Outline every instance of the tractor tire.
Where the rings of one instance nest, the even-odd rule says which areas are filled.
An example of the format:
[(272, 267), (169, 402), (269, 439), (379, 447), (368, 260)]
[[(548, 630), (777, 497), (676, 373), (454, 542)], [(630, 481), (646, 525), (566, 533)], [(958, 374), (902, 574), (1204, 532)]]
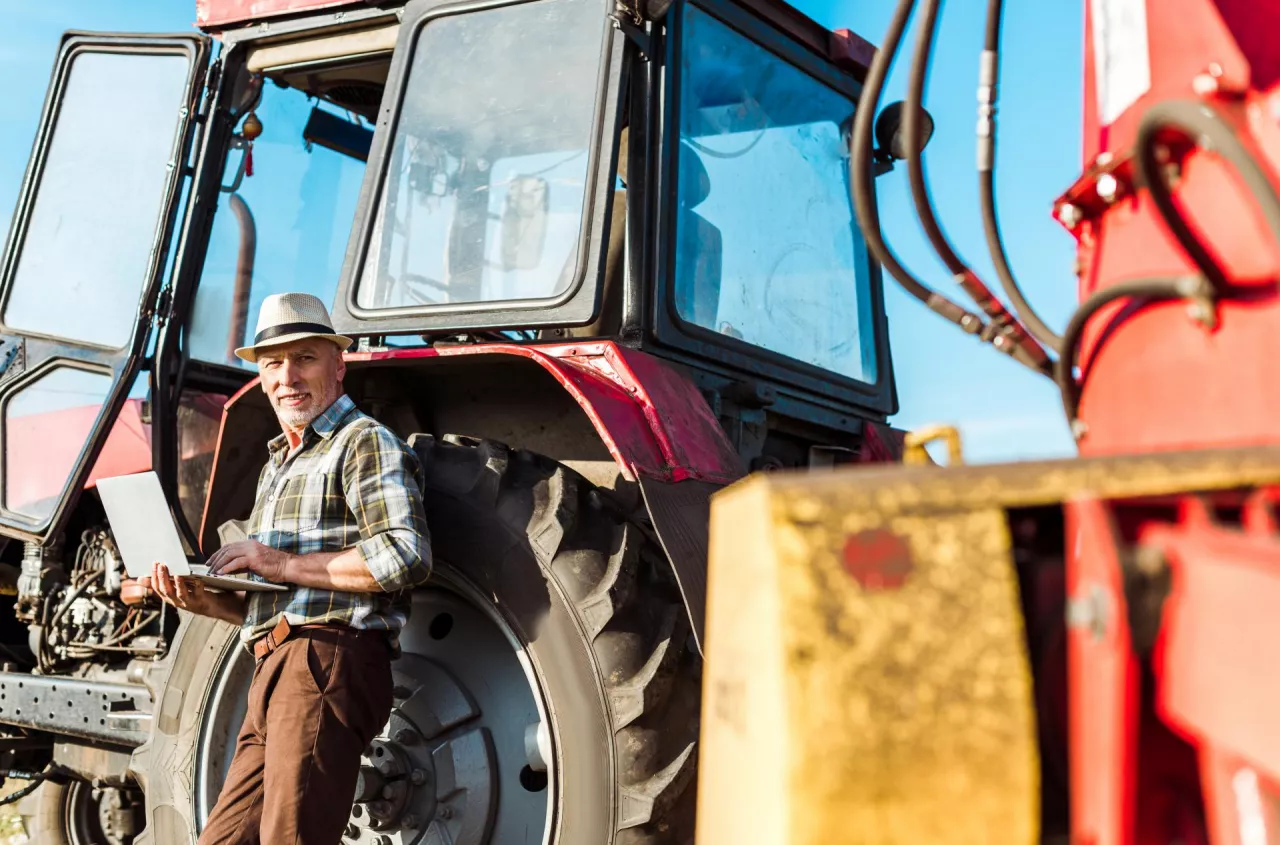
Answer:
[[(397, 834), (404, 845), (424, 840), (426, 828), (449, 818), (448, 840), (459, 845), (685, 845), (692, 842), (701, 668), (674, 575), (650, 531), (618, 513), (607, 494), (553, 460), (488, 441), (417, 435), (411, 442), (425, 470), (424, 498), (436, 567), (431, 582), (413, 593), (414, 609), (402, 638), (404, 654), (395, 664), (398, 708), (455, 681), (486, 723), (490, 760), (496, 772), (491, 799), (443, 811), (448, 795), (412, 805), (414, 828), (356, 828), (370, 817), (357, 803), (344, 843), (374, 841), (378, 831)], [(227, 756), (238, 728), (230, 690), (247, 688), (247, 667), (229, 625), (186, 616), (171, 650), (168, 679), (159, 693), (152, 738), (135, 753), (134, 768), (147, 793), (148, 826), (137, 845), (192, 841), (210, 807), (211, 769)], [(495, 669), (468, 684), (468, 666), (505, 666), (467, 626), (468, 615), (482, 612), (501, 626), (511, 651), (510, 665), (522, 666), (546, 733), (523, 741), (546, 770), (526, 764), (514, 774), (507, 738), (527, 730), (527, 724), (499, 724), (497, 699), (484, 699), (490, 676), (502, 688)], [(542, 810), (510, 818), (509, 807), (537, 792)], [(463, 727), (431, 734), (426, 745), (458, 736)], [(397, 709), (383, 737), (399, 736)], [(386, 746), (390, 757), (410, 753)], [(208, 729), (216, 721), (231, 728)]]
[(104, 822), (100, 799), (93, 794), (93, 788), (86, 782), (73, 780), (63, 783), (47, 781), (19, 803), (19, 810), (29, 842), (41, 845), (131, 845), (134, 840), (132, 836), (118, 833)]

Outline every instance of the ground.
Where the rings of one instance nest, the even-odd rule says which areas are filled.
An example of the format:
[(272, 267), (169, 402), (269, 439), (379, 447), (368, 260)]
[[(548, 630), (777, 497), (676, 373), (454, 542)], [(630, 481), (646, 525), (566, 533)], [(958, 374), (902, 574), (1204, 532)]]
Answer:
[[(18, 803), (0, 806), (0, 845), (27, 845), (29, 840), (24, 831), (18, 810)], [(8, 780), (0, 789), (0, 796), (6, 796), (27, 785), (28, 781), (16, 780)]]

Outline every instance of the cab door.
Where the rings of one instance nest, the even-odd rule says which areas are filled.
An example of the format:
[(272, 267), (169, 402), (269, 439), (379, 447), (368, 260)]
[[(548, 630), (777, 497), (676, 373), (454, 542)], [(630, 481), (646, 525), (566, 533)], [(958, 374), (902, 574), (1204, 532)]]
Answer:
[(0, 266), (0, 534), (41, 542), (58, 534), (132, 388), (149, 345), (154, 316), (187, 172), (187, 158), (208, 63), (209, 39), (196, 35), (146, 36), (76, 33), (64, 35)]

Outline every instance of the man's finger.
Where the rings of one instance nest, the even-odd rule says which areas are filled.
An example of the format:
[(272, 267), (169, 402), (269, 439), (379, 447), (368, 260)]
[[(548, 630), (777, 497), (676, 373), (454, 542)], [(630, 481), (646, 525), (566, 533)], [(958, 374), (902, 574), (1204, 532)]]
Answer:
[(211, 568), (210, 574), (217, 575), (228, 575), (243, 571), (248, 571), (251, 567), (251, 563), (250, 558), (243, 556), (236, 556), (225, 561), (215, 570)]

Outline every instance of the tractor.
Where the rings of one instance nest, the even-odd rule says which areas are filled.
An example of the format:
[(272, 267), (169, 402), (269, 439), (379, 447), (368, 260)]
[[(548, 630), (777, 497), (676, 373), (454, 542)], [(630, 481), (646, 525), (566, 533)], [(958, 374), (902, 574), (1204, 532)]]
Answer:
[[(248, 514), (276, 421), (252, 371), (231, 354), (267, 294), (307, 290), (331, 303), (337, 331), (353, 337), (345, 389), (359, 407), (400, 433), (421, 457), (436, 566), (430, 585), (417, 591), (395, 671), (395, 708), (382, 734), (367, 748), (344, 842), (597, 845), (690, 843), (694, 835), (710, 495), (750, 472), (897, 461), (904, 436), (886, 423), (897, 408), (879, 264), (861, 235), (849, 188), (856, 107), (875, 49), (850, 31), (828, 31), (779, 0), (410, 0), (197, 0), (197, 33), (162, 35), (68, 32), (63, 38), (0, 269), (0, 662), (0, 772), (28, 783), (13, 793), (34, 842), (109, 845), (192, 842), (217, 800), (255, 664), (229, 624), (167, 609), (127, 577), (94, 485), (100, 477), (156, 471), (190, 553), (211, 554)], [(899, 109), (886, 111), (868, 169), (885, 174), (905, 151)]]

